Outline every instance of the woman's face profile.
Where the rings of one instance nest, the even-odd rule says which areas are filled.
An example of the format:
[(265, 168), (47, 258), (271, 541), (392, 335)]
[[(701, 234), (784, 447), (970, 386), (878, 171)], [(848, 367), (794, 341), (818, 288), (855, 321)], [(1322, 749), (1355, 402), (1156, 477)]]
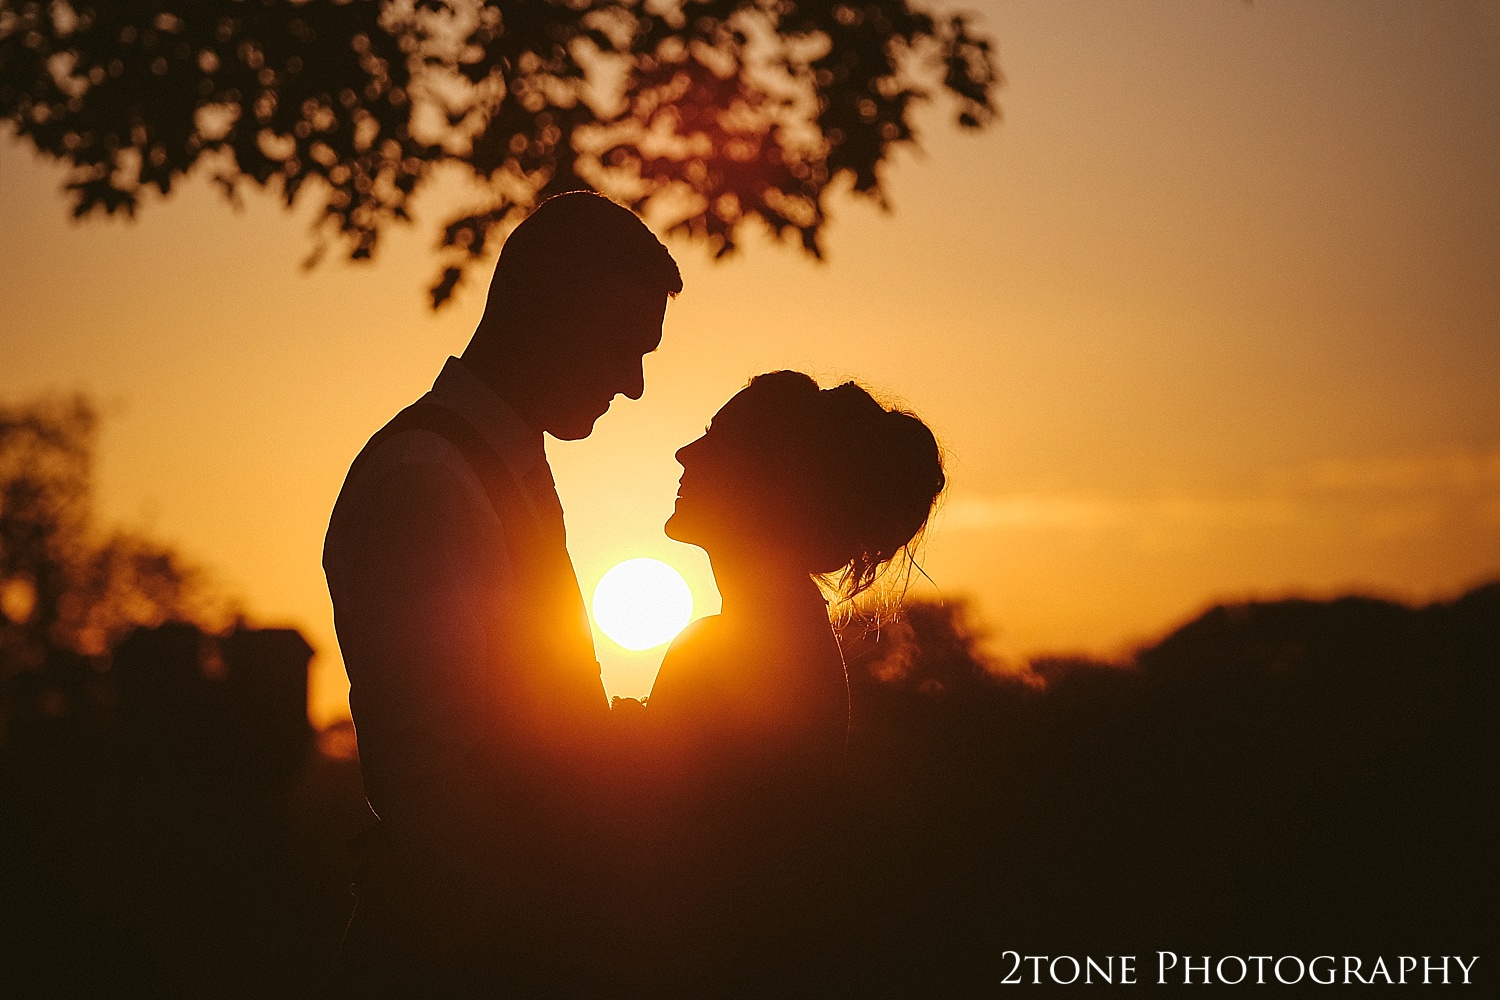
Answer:
[(717, 413), (703, 435), (679, 449), (675, 456), (682, 469), (674, 512), (664, 526), (668, 537), (707, 549), (727, 543), (743, 545), (775, 528), (767, 519), (772, 507), (768, 497), (775, 492), (771, 466), (760, 453), (764, 442), (764, 415), (760, 415), (748, 388), (735, 396)]

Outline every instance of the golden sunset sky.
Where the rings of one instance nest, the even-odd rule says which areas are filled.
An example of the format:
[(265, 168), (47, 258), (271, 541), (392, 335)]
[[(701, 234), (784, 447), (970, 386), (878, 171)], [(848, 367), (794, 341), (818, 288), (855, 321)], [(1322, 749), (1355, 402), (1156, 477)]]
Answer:
[[(586, 442), (548, 442), (584, 592), (621, 558), (655, 555), (685, 572), (705, 614), (716, 602), (702, 553), (662, 537), (679, 470), (672, 456), (753, 373), (791, 366), (830, 380), (855, 377), (927, 418), (949, 453), (952, 489), (921, 560), (943, 595), (971, 597), (998, 654), (1017, 662), (1036, 652), (1122, 653), (1221, 599), (1359, 591), (1416, 600), (1445, 597), (1500, 574), (1500, 5), (1459, 0), (1095, 2), (980, 0), (967, 4), (999, 44), (1004, 122), (981, 134), (958, 134), (939, 105), (922, 113), (922, 153), (900, 156), (887, 172), (891, 214), (845, 195), (835, 197), (824, 265), (762, 238), (717, 264), (698, 245), (671, 243), (685, 276), (640, 402), (619, 400)], [(311, 202), (288, 214), (266, 195), (233, 212), (200, 176), (136, 219), (69, 222), (61, 169), (5, 135), (0, 152), (0, 401), (82, 388), (104, 404), (97, 501), (104, 522), (146, 530), (210, 569), (260, 623), (296, 625), (317, 648), (312, 711), (320, 723), (345, 714), (345, 685), (319, 558), (328, 515), (352, 455), (385, 420), (428, 388), (446, 356), (462, 350), (482, 308), (482, 286), (469, 284), (450, 309), (429, 311), (434, 225), (463, 196), (456, 184), (428, 192), (416, 226), (393, 233), (371, 266), (331, 261), (304, 273)], [(617, 695), (648, 692), (659, 653), (628, 656), (600, 638), (608, 688)]]

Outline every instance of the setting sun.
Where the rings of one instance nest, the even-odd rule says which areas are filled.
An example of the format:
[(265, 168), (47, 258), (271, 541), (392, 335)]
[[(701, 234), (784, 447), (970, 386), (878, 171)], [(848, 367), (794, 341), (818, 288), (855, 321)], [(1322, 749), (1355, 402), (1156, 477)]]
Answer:
[(595, 621), (607, 637), (626, 649), (639, 651), (659, 646), (672, 640), (691, 620), (693, 601), (688, 585), (680, 574), (667, 564), (653, 558), (635, 558), (621, 562), (604, 574), (594, 590), (592, 608)]

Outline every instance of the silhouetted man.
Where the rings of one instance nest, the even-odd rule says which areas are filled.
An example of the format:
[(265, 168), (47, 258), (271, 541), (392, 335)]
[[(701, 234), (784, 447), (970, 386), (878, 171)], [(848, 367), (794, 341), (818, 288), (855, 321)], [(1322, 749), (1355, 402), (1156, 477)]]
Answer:
[(544, 453), (543, 432), (566, 441), (586, 437), (618, 393), (637, 400), (643, 392), (643, 356), (658, 347), (667, 298), (681, 290), (680, 274), (669, 253), (633, 213), (595, 194), (569, 193), (546, 201), (508, 238), (497, 265), (483, 316), (462, 358), (449, 358), (431, 391), (377, 432), (353, 463), (331, 518), (323, 560), (348, 676), (366, 794), (381, 823), (361, 840), (356, 909), (344, 950), (370, 983), (402, 994), (501, 983), (553, 987), (589, 956), (587, 882), (578, 864), (587, 829), (581, 818), (608, 709), (582, 598), (565, 546), (563, 516)]

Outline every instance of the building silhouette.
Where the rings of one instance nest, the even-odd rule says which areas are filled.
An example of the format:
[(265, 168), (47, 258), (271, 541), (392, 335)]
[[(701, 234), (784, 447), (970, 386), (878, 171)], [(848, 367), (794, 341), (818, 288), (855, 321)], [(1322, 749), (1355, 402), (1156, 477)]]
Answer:
[(304, 761), (314, 733), (307, 717), (308, 668), (313, 650), (296, 629), (251, 629), (240, 624), (224, 636), (214, 635), (188, 623), (174, 622), (134, 631), (116, 648), (112, 673), (117, 687), (119, 728), (124, 750), (137, 753), (156, 769), (179, 776), (211, 777), (234, 784), (258, 785), (290, 781)]

